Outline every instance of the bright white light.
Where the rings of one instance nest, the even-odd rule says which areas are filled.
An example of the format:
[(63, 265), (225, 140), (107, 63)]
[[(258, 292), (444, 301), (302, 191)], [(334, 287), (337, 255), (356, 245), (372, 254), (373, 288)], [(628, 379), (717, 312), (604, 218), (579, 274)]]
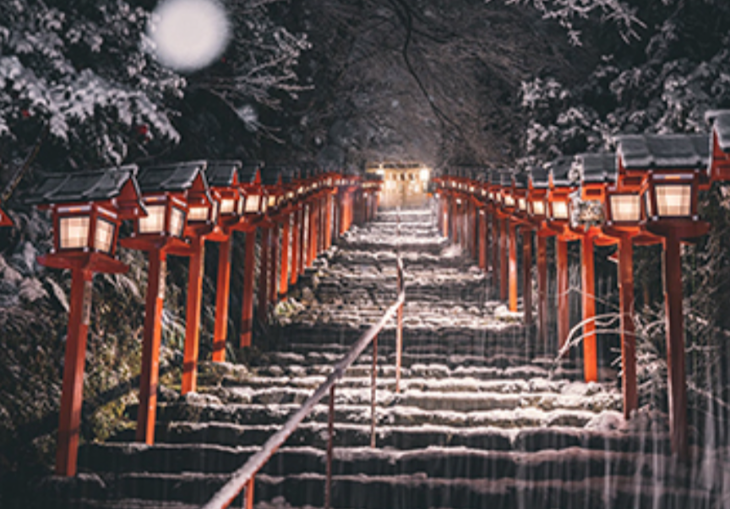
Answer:
[(161, 63), (180, 71), (193, 71), (207, 66), (221, 54), (229, 39), (229, 24), (224, 10), (216, 0), (164, 0), (153, 13), (152, 20), (148, 27), (148, 34), (154, 44), (156, 56)]

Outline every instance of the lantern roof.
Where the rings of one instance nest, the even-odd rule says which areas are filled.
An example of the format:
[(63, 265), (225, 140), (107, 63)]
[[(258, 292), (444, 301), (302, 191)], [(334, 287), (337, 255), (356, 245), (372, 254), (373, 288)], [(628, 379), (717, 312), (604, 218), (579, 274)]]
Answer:
[(207, 165), (206, 161), (192, 161), (188, 162), (175, 163), (148, 167), (141, 169), (137, 178), (142, 193), (163, 192), (183, 192), (192, 188), (196, 180), (205, 170)]
[(243, 184), (258, 184), (261, 180), (261, 170), (264, 166), (264, 163), (260, 161), (244, 162), (239, 170), (239, 182)]
[(137, 180), (134, 176), (138, 173), (136, 164), (119, 167), (112, 167), (94, 171), (53, 175), (47, 178), (25, 199), (25, 203), (38, 205), (60, 203), (109, 200), (120, 196), (126, 185), (131, 185), (137, 200), (140, 194)]
[(281, 185), (282, 181), (282, 176), (284, 172), (283, 168), (279, 167), (267, 167), (265, 171), (262, 174), (261, 178), (262, 184), (266, 186), (270, 186)]
[(384, 176), (380, 174), (372, 172), (366, 172), (364, 176), (364, 180), (369, 181), (374, 181), (381, 182), (384, 180)]
[(705, 115), (706, 120), (712, 125), (713, 130), (717, 137), (719, 148), (724, 152), (730, 152), (730, 110), (710, 110)]
[(536, 165), (527, 169), (527, 177), (530, 184), (533, 188), (538, 189), (547, 189), (549, 186), (549, 172), (548, 168), (544, 165)]
[(582, 183), (593, 183), (598, 184), (615, 182), (617, 178), (617, 171), (618, 167), (616, 159), (616, 154), (611, 152), (599, 152), (597, 153), (585, 153), (575, 156), (573, 165), (577, 169)]
[(521, 172), (514, 174), (513, 179), (515, 188), (520, 189), (527, 189), (529, 186), (529, 177), (527, 172)]
[(235, 160), (227, 160), (225, 161), (209, 161), (205, 172), (207, 180), (209, 186), (214, 187), (231, 187), (236, 185), (238, 181), (238, 174), (242, 166), (242, 162)]
[(577, 185), (575, 176), (572, 165), (574, 158), (573, 156), (561, 156), (545, 164), (549, 174), (549, 179), (553, 187), (573, 187)]
[(709, 163), (710, 151), (708, 134), (641, 134), (637, 135), (622, 135), (616, 136), (617, 152), (623, 166), (627, 170), (665, 169), (684, 170), (706, 168)]
[(511, 186), (511, 171), (507, 169), (498, 169), (490, 171), (489, 183), (492, 185), (497, 185), (505, 187), (507, 186)]

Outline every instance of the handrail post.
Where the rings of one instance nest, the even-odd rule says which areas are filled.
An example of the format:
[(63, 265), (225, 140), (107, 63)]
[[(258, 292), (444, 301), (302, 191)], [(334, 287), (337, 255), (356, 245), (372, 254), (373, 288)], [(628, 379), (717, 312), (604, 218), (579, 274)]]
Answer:
[(376, 395), (377, 373), (378, 347), (378, 335), (375, 335), (373, 339), (373, 352), (372, 357), (373, 357), (371, 377), (371, 448), (376, 448), (376, 434), (375, 430), (376, 426)]
[(245, 509), (254, 509), (254, 492), (255, 476), (252, 476), (248, 482), (246, 486), (245, 495)]
[(330, 509), (331, 505), (332, 466), (334, 429), (335, 391), (336, 384), (334, 384), (330, 387), (329, 404), (328, 429), (327, 462), (326, 469), (325, 501), (324, 509)]

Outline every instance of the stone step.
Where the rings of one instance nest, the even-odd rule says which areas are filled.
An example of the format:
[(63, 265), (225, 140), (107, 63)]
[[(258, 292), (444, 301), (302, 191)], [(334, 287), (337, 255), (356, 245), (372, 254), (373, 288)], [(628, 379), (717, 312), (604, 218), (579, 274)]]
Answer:
[[(506, 428), (523, 427), (556, 426), (583, 427), (596, 424), (605, 418), (600, 413), (583, 409), (566, 409), (544, 410), (533, 407), (506, 409), (502, 408), (468, 412), (459, 412), (447, 410), (435, 410), (403, 405), (391, 407), (376, 407), (377, 423), (384, 424), (410, 426), (430, 424), (462, 427), (491, 426)], [(246, 424), (283, 424), (289, 416), (301, 406), (296, 404), (263, 405), (259, 404), (212, 404), (203, 402), (197, 403), (159, 403), (158, 408), (158, 422), (178, 421), (209, 422), (213, 421)], [(370, 405), (339, 404), (335, 408), (335, 422), (365, 424), (371, 421), (371, 412)], [(320, 403), (314, 409), (306, 421), (327, 422), (328, 416), (328, 405)], [(135, 420), (135, 407), (129, 407), (130, 419)]]
[[(421, 473), (430, 478), (499, 479), (579, 480), (607, 475), (645, 478), (672, 483), (681, 482), (681, 472), (671, 468), (671, 458), (665, 455), (641, 454), (600, 450), (588, 450), (577, 447), (527, 452), (480, 450), (463, 447), (446, 447), (430, 446), (426, 448), (402, 451), (386, 448), (373, 449), (368, 446), (334, 448), (332, 470), (335, 475), (396, 476)], [(133, 443), (129, 444), (89, 444), (81, 448), (79, 456), (79, 468), (103, 476), (117, 478), (131, 473), (178, 474), (201, 472), (208, 474), (231, 473), (241, 467), (259, 447), (227, 447), (216, 445), (186, 444), (159, 444), (152, 446)], [(261, 473), (285, 477), (309, 473), (324, 474), (326, 470), (326, 449), (309, 446), (287, 446), (279, 449), (262, 469)]]
[[(583, 375), (582, 369), (550, 371), (540, 366), (520, 365), (504, 367), (494, 366), (472, 366), (455, 363), (452, 368), (442, 364), (425, 364), (421, 363), (409, 364), (404, 360), (401, 374), (402, 378), (415, 378), (428, 377), (436, 379), (468, 377), (483, 380), (528, 380), (537, 378), (557, 380), (562, 379), (570, 380), (581, 379)], [(278, 377), (288, 373), (294, 376), (305, 377), (317, 375), (329, 375), (332, 371), (334, 365), (304, 365), (284, 366), (274, 365), (257, 367), (256, 372), (261, 376), (271, 376)], [(355, 377), (370, 377), (371, 367), (368, 363), (352, 365), (346, 372), (346, 376)], [(614, 376), (601, 374), (601, 379), (610, 379), (615, 380), (615, 372), (611, 371)], [(395, 368), (386, 366), (386, 375), (392, 368), (394, 377)]]
[[(377, 407), (392, 407), (399, 406), (412, 407), (424, 410), (466, 412), (473, 412), (495, 410), (510, 410), (533, 407), (545, 410), (570, 409), (588, 410), (596, 412), (607, 410), (620, 410), (622, 402), (621, 395), (615, 392), (598, 391), (589, 395), (588, 390), (576, 391), (573, 395), (568, 388), (565, 393), (540, 391), (535, 383), (532, 391), (505, 393), (506, 392), (478, 391), (477, 385), (467, 392), (463, 390), (457, 391), (424, 390), (413, 388), (406, 388), (399, 393), (393, 392), (394, 384), (375, 392)], [(284, 404), (301, 405), (312, 395), (312, 390), (307, 388), (281, 387), (273, 387), (256, 389), (236, 387), (232, 388), (219, 387), (204, 392), (215, 397), (220, 404), (248, 404), (261, 405)], [(367, 385), (354, 386), (337, 386), (335, 399), (336, 405), (369, 405), (371, 401), (371, 388)], [(428, 387), (438, 387), (435, 383)], [(389, 383), (386, 378), (383, 384)]]
[[(715, 494), (698, 489), (693, 489), (680, 484), (661, 486), (648, 480), (642, 482), (633, 476), (585, 477), (580, 480), (557, 482), (552, 479), (498, 479), (430, 478), (421, 473), (407, 475), (391, 476), (334, 475), (332, 489), (332, 506), (372, 509), (411, 507), (448, 507), (454, 509), (479, 507), (510, 508), (559, 508), (572, 509), (591, 507), (623, 509), (630, 507), (696, 508), (709, 507)], [(132, 498), (163, 502), (169, 506), (177, 501), (189, 504), (204, 504), (226, 481), (228, 476), (221, 474), (158, 474), (137, 473), (118, 476), (113, 479), (105, 479), (104, 494), (106, 501), (114, 502)], [(324, 505), (324, 475), (307, 473), (282, 477), (259, 474), (256, 478), (255, 495), (258, 500), (271, 500), (281, 496), (289, 503), (296, 506), (319, 507)], [(82, 497), (68, 499), (69, 505), (53, 504), (59, 507), (79, 507)], [(241, 496), (233, 502), (233, 506), (241, 506)]]

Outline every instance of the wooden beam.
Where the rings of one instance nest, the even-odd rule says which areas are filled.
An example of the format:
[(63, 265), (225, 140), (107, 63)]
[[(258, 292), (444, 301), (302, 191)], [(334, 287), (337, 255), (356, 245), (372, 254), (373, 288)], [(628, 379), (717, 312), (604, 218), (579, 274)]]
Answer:
[(205, 241), (199, 236), (191, 238), (191, 253), (189, 261), (186, 315), (186, 328), (181, 393), (183, 395), (197, 390), (197, 366), (199, 351), (199, 338), (202, 292), (202, 284), (204, 268)]
[(261, 229), (260, 262), (259, 268), (258, 283), (257, 315), (260, 321), (264, 323), (267, 321), (268, 303), (268, 285), (269, 261), (271, 249), (271, 228), (267, 226)]
[(569, 288), (568, 246), (568, 242), (557, 237), (556, 238), (557, 305), (558, 323), (558, 334), (559, 348), (562, 348), (566, 343), (570, 329), (570, 311)]
[(244, 265), (243, 286), (240, 343), (240, 347), (247, 347), (251, 346), (253, 323), (254, 289), (255, 268), (256, 262), (255, 258), (256, 236), (255, 228), (253, 231), (247, 232), (245, 236), (244, 253)]
[(291, 253), (290, 285), (294, 285), (298, 282), (299, 262), (299, 246), (302, 232), (301, 231), (302, 226), (301, 219), (301, 207), (298, 207), (292, 214), (292, 219), (293, 223), (291, 228), (292, 238)]
[(523, 300), (524, 322), (526, 327), (532, 326), (532, 230), (526, 227), (522, 230), (523, 240)]
[(624, 416), (628, 421), (632, 412), (638, 408), (637, 374), (636, 369), (636, 346), (635, 329), (633, 317), (634, 307), (633, 264), (633, 248), (632, 241), (629, 235), (620, 236), (618, 251), (619, 259), (619, 289), (621, 321), (622, 381)]
[(268, 283), (267, 295), (270, 303), (274, 305), (278, 302), (277, 282), (279, 257), (280, 237), (279, 225), (275, 223), (271, 226), (270, 241), (269, 266), (268, 271), (269, 275), (267, 285)]
[(217, 276), (215, 321), (213, 341), (212, 362), (224, 362), (226, 354), (225, 350), (228, 330), (229, 300), (230, 293), (231, 257), (231, 252), (234, 236), (230, 235), (227, 240), (219, 243), (218, 272)]
[(538, 234), (537, 239), (537, 251), (538, 291), (538, 334), (540, 343), (544, 346), (548, 344), (548, 307), (547, 296), (548, 292), (547, 253), (547, 237)]
[(510, 221), (509, 228), (509, 275), (508, 273), (509, 283), (508, 307), (511, 312), (517, 312), (518, 308), (518, 282), (517, 245), (517, 225), (515, 221)]
[(508, 301), (508, 287), (509, 269), (508, 265), (509, 261), (508, 244), (508, 220), (506, 217), (501, 219), (500, 238), (500, 263), (501, 267), (499, 280), (500, 284), (500, 300), (504, 301)]
[(91, 307), (93, 272), (83, 269), (72, 269), (72, 281), (63, 378), (56, 457), (56, 475), (72, 477), (76, 475), (81, 412), (83, 401), (83, 389), (85, 356)]
[(282, 227), (281, 261), (280, 262), (280, 275), (279, 294), (281, 299), (286, 299), (286, 294), (288, 293), (289, 271), (290, 244), (291, 228), (291, 222), (292, 218), (290, 214), (286, 214)]
[(689, 459), (689, 448), (688, 435), (684, 340), (680, 240), (672, 230), (663, 240), (664, 246), (664, 283), (666, 318), (666, 339), (667, 353), (670, 438), (673, 452), (684, 462)]
[(598, 377), (597, 345), (595, 319), (595, 267), (594, 244), (594, 235), (587, 233), (581, 237), (581, 260), (583, 328), (584, 378), (586, 382), (597, 381)]

